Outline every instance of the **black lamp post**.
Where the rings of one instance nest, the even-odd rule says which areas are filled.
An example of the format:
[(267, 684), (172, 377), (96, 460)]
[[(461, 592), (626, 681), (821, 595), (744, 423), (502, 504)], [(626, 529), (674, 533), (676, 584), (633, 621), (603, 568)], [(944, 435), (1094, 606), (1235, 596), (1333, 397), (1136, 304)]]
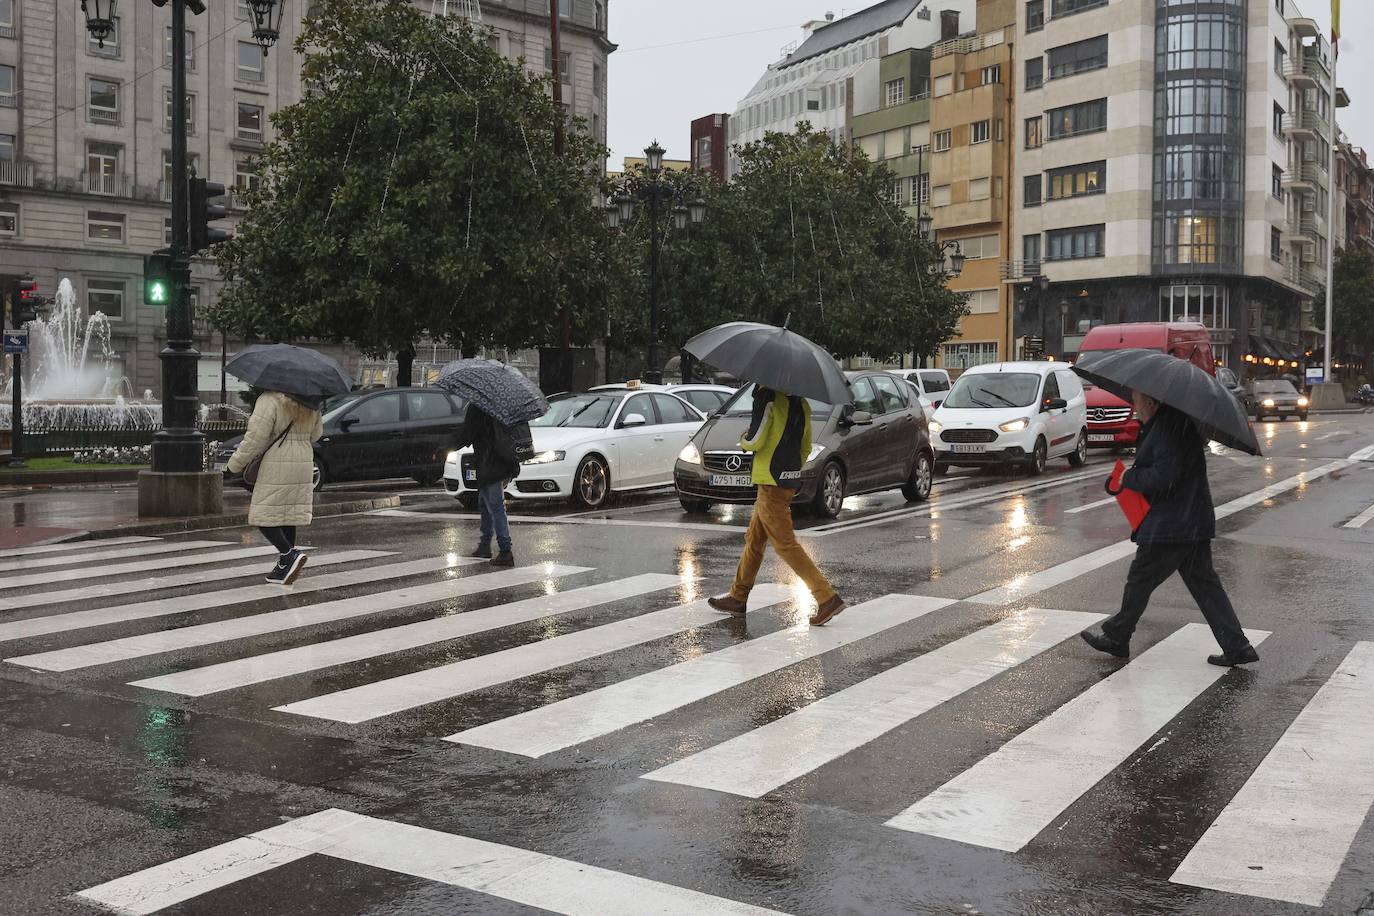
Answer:
[(659, 299), (661, 235), (665, 230), (662, 218), (665, 212), (671, 217), (673, 227), (679, 231), (701, 224), (705, 219), (706, 204), (702, 199), (682, 200), (675, 189), (662, 178), (665, 149), (655, 140), (645, 151), (648, 180), (641, 182), (632, 194), (620, 192), (606, 208), (607, 225), (612, 229), (629, 224), (635, 215), (636, 198), (647, 203), (650, 239), (650, 275), (649, 308), (650, 340), (648, 348), (648, 363), (642, 379), (649, 384), (661, 384), (663, 376)]

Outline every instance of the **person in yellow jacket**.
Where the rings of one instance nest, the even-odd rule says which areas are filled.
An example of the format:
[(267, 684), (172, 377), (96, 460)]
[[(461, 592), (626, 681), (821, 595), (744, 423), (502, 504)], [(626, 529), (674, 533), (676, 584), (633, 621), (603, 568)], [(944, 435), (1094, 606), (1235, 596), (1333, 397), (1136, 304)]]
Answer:
[(739, 447), (754, 454), (751, 479), (757, 490), (754, 511), (731, 592), (708, 599), (711, 608), (740, 617), (747, 611), (747, 599), (753, 587), (768, 544), (805, 583), (819, 606), (810, 619), (811, 625), (822, 626), (847, 607), (798, 542), (792, 524), (791, 503), (800, 486), (801, 470), (812, 448), (810, 408), (807, 400), (756, 386), (753, 397), (750, 427)]

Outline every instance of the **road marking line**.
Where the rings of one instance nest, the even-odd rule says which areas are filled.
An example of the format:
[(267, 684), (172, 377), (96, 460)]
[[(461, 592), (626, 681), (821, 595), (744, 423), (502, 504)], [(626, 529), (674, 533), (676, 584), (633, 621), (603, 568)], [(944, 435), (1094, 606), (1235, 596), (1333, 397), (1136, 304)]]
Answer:
[[(191, 696), (200, 696), (448, 641), (495, 629), (580, 610), (673, 587), (683, 582), (677, 575), (645, 574), (633, 577), (471, 611), (183, 671), (132, 682), (134, 686)], [(591, 570), (563, 567), (560, 574), (567, 575)], [(462, 582), (488, 577), (469, 577)]]
[(1372, 520), (1374, 520), (1374, 505), (1372, 505), (1349, 521), (1343, 527), (1347, 529), (1361, 529)]
[[(85, 580), (100, 576), (105, 577), (172, 568), (205, 565), (252, 557), (260, 557), (277, 554), (276, 548), (264, 545), (195, 553), (186, 556), (158, 558), (105, 566), (99, 569), (85, 568), (50, 570), (23, 576), (13, 576), (0, 580), (0, 590), (55, 583)], [(196, 581), (204, 581), (206, 574), (199, 573)]]
[[(278, 711), (348, 723), (360, 723), (583, 661), (728, 618), (713, 609), (704, 600), (657, 611), (552, 638), (276, 707)], [(751, 603), (757, 609), (787, 601), (793, 592), (785, 586), (761, 585), (751, 594)]]
[(701, 787), (756, 799), (849, 753), (1058, 644), (1104, 618), (1102, 614), (1031, 608), (810, 704), (768, 724), (643, 776), (647, 779)]
[(588, 571), (584, 568), (549, 564), (514, 569), (404, 587), (400, 589), (146, 634), (5, 659), (8, 663), (49, 671), (67, 671), (275, 633), (327, 623), (334, 623), (360, 617)]
[[(114, 560), (179, 552), (235, 546), (234, 542), (199, 540), (181, 542), (161, 541), (106, 550), (91, 550), (79, 555), (67, 553), (19, 559), (12, 562), (0, 563), (0, 573), (33, 570), (54, 567), (104, 563)], [(83, 574), (89, 575), (91, 570), (84, 570)]]
[[(306, 577), (288, 590), (274, 584), (262, 584), (221, 591), (212, 591), (19, 620), (0, 625), (0, 642), (137, 620), (230, 606), (251, 601), (297, 595), (350, 585), (365, 584), (480, 562), (468, 559), (456, 560), (437, 558), (406, 563), (371, 567), (327, 575)], [(382, 551), (358, 550), (312, 557), (309, 564), (310, 570), (393, 555)]]
[(315, 853), (465, 889), (566, 916), (636, 916), (646, 913), (676, 916), (716, 913), (732, 916), (779, 916), (783, 914), (717, 896), (506, 845), (334, 809), (327, 809), (79, 892), (76, 896), (122, 913), (151, 914)]
[(158, 538), (149, 536), (126, 536), (124, 537), (108, 538), (32, 546), (4, 550), (4, 556), (8, 558), (44, 554), (88, 550), (98, 546), (111, 546), (123, 544), (144, 543), (159, 540)]
[(1374, 802), (1374, 731), (1367, 727), (1370, 708), (1374, 708), (1374, 642), (1359, 642), (1296, 718), (1263, 761), (1190, 852), (1169, 880), (1176, 883), (1320, 907)]
[[(895, 828), (1010, 852), (1020, 850), (1226, 673), (1230, 670), (1208, 664), (1204, 657), (1217, 649), (1210, 627), (1190, 623), (1063, 706), (886, 823)], [(1259, 643), (1268, 635), (1265, 631), (1246, 630), (1253, 645)]]
[(1085, 512), (1115, 503), (1116, 497), (1109, 497), (1085, 505), (1076, 507), (1066, 510), (1066, 514), (1076, 514)]
[[(609, 518), (586, 518), (561, 516), (555, 517), (509, 515), (508, 522), (523, 524), (549, 524), (599, 526), (614, 526), (703, 531), (736, 535), (743, 534), (744, 528), (735, 525), (676, 522), (659, 522)], [(478, 521), (478, 516), (464, 513), (446, 512), (438, 513), (399, 509), (384, 509), (368, 513), (375, 516), (417, 518), (436, 520), (456, 520), (472, 522)]]
[(1336, 437), (1349, 435), (1351, 431), (1345, 430), (1329, 433), (1316, 437), (1315, 441), (1324, 441)]
[(447, 736), (446, 741), (538, 757), (588, 741), (669, 712), (796, 663), (877, 634), (954, 603), (954, 599), (891, 595), (853, 607), (842, 617), (843, 625), (832, 627), (811, 627), (805, 623), (554, 703)]

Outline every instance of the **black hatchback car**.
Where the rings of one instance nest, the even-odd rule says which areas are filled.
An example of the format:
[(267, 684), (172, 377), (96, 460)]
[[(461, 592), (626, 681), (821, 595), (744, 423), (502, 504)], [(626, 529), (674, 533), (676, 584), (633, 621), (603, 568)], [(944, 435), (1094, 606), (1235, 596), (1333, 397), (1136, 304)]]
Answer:
[[(820, 516), (835, 518), (847, 496), (899, 488), (908, 500), (921, 501), (930, 497), (934, 459), (923, 409), (914, 390), (896, 375), (876, 370), (848, 374), (856, 404), (839, 408), (811, 400), (813, 447), (801, 474), (801, 487), (792, 505), (810, 507)], [(673, 478), (683, 509), (692, 513), (706, 512), (716, 503), (740, 504), (753, 502), (756, 493), (751, 483), (752, 455), (739, 449), (739, 440), (747, 430), (751, 411), (753, 386), (746, 386), (706, 423), (678, 457)]]
[[(420, 388), (395, 388), (361, 393), (325, 410), (323, 435), (314, 445), (314, 488), (319, 491), (326, 483), (411, 477), (423, 485), (433, 485), (442, 479), (445, 460), (461, 430), (466, 406), (462, 399), (441, 390)], [(222, 443), (215, 455), (215, 469), (223, 470), (242, 436)]]

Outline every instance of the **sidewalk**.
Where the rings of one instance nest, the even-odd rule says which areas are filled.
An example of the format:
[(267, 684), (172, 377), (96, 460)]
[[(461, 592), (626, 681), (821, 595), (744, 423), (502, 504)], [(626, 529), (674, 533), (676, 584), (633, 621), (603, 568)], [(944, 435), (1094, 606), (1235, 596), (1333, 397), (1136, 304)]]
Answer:
[[(0, 551), (9, 548), (61, 541), (135, 534), (150, 535), (246, 525), (250, 494), (240, 489), (225, 490), (223, 514), (196, 518), (139, 518), (137, 514), (137, 488), (133, 486), (94, 487), (0, 491)], [(320, 518), (401, 506), (401, 498), (393, 493), (340, 490), (315, 493), (315, 517)]]

